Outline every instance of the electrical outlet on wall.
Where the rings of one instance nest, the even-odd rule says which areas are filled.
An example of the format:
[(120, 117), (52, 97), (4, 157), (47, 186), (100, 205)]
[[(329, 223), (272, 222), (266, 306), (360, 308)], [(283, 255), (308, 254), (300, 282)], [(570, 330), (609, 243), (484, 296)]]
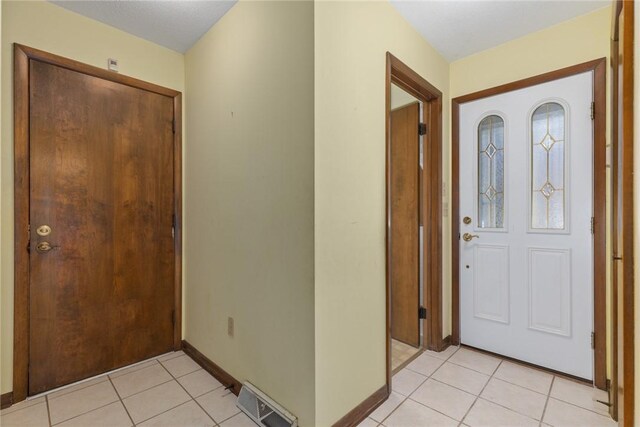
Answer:
[(234, 320), (232, 317), (228, 317), (228, 335), (231, 337), (235, 336), (234, 335)]
[(118, 72), (118, 60), (113, 58), (108, 58), (108, 70), (115, 72)]

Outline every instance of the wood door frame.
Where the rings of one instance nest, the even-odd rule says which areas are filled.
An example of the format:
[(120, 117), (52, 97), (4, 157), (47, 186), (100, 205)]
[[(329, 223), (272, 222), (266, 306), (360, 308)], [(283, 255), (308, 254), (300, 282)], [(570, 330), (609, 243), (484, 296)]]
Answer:
[[(609, 393), (612, 417), (619, 422), (620, 426), (633, 426), (635, 413), (635, 365), (634, 332), (635, 328), (634, 311), (634, 277), (634, 236), (636, 224), (634, 224), (634, 186), (633, 177), (634, 161), (633, 157), (634, 147), (634, 29), (635, 25), (634, 16), (635, 2), (631, 0), (616, 0), (613, 16), (611, 41), (612, 93), (612, 131), (612, 215), (611, 219), (612, 249), (612, 299), (611, 303), (612, 323), (612, 387)], [(623, 211), (619, 216), (616, 196), (620, 183), (623, 187)], [(622, 288), (617, 278), (617, 269), (615, 265), (622, 261)], [(622, 255), (616, 252), (618, 239), (621, 239)], [(617, 164), (620, 149), (624, 154), (622, 164)], [(620, 56), (622, 54), (622, 82), (619, 74)], [(619, 311), (618, 300), (622, 296), (622, 312)], [(617, 181), (618, 169), (622, 177), (622, 183)], [(623, 85), (622, 100), (619, 91), (619, 84)], [(619, 324), (622, 324), (623, 332), (620, 338)], [(622, 368), (620, 369), (618, 360), (622, 360)], [(622, 129), (618, 119), (622, 118)], [(620, 228), (624, 234), (618, 235)], [(621, 346), (623, 354), (618, 354)], [(621, 34), (623, 39), (621, 45), (620, 40)], [(620, 217), (622, 224), (617, 223)], [(620, 32), (622, 23), (623, 33)], [(622, 111), (618, 108), (622, 104)]]
[(391, 83), (395, 84), (422, 102), (423, 106), (422, 122), (427, 124), (423, 154), (424, 173), (420, 175), (420, 193), (422, 205), (420, 222), (423, 226), (424, 234), (424, 248), (423, 259), (425, 270), (423, 277), (423, 304), (427, 311), (427, 320), (425, 318), (423, 347), (439, 352), (448, 345), (442, 337), (442, 158), (442, 92), (393, 55), (386, 52), (385, 107), (385, 210), (386, 258), (385, 262), (386, 292), (386, 365), (387, 391), (391, 392), (391, 280), (391, 230), (390, 226), (391, 214), (391, 176), (390, 172), (391, 146)]
[(452, 272), (452, 344), (460, 344), (460, 310), (459, 303), (460, 281), (459, 270), (460, 262), (459, 257), (460, 237), (459, 188), (460, 173), (459, 168), (459, 112), (461, 104), (529, 87), (593, 70), (593, 90), (595, 107), (594, 111), (593, 180), (594, 202), (593, 210), (594, 220), (593, 228), (594, 234), (594, 330), (595, 334), (594, 365), (594, 384), (601, 389), (607, 388), (606, 368), (606, 57), (594, 60), (494, 87), (452, 99), (452, 198), (451, 202), (452, 220)]
[(14, 43), (14, 100), (14, 286), (13, 399), (14, 404), (27, 398), (28, 392), (29, 330), (29, 283), (30, 263), (28, 247), (30, 239), (29, 226), (30, 201), (29, 122), (29, 64), (31, 60), (39, 61), (91, 76), (169, 97), (173, 99), (175, 128), (174, 135), (174, 204), (175, 226), (174, 253), (175, 315), (173, 345), (176, 350), (181, 349), (182, 289), (182, 149), (182, 96), (180, 92), (106, 70), (19, 44)]

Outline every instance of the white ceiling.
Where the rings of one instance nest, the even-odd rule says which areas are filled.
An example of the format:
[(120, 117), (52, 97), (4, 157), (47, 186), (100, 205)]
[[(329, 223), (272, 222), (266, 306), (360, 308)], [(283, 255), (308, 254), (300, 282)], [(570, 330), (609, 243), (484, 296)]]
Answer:
[(452, 61), (501, 44), (508, 41), (590, 12), (609, 5), (612, 1), (588, 0), (425, 0), (418, 1), (390, 0), (405, 19), (437, 50), (448, 60)]
[(219, 0), (211, 1), (175, 0), (151, 1), (125, 0), (48, 0), (53, 3), (67, 9), (117, 28), (129, 33), (176, 51), (184, 53), (204, 34), (235, 4), (237, 0)]

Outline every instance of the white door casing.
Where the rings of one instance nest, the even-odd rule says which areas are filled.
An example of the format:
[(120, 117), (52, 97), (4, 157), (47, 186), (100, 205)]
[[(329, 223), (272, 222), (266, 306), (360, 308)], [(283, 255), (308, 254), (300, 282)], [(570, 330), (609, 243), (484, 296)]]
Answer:
[[(591, 105), (593, 98), (593, 72), (580, 74), (460, 105), (460, 175), (459, 180), (460, 232), (479, 236), (470, 241), (460, 240), (460, 334), (462, 343), (587, 379), (593, 379), (593, 351), (590, 344), (593, 327), (593, 237), (591, 227), (593, 212), (593, 122), (591, 118)], [(465, 217), (471, 218), (469, 225), (462, 222)]]

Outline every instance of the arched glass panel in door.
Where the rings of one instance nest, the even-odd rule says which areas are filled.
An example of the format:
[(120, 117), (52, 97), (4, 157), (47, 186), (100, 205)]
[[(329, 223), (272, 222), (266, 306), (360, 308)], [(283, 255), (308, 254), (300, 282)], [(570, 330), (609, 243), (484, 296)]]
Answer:
[(496, 115), (491, 115), (484, 118), (478, 126), (478, 228), (503, 228), (504, 220), (504, 120)]
[(563, 230), (565, 226), (566, 187), (565, 182), (565, 154), (566, 150), (565, 131), (566, 112), (563, 106), (555, 102), (548, 102), (538, 107), (532, 115), (531, 132), (531, 200), (530, 225), (532, 229), (545, 230)]

